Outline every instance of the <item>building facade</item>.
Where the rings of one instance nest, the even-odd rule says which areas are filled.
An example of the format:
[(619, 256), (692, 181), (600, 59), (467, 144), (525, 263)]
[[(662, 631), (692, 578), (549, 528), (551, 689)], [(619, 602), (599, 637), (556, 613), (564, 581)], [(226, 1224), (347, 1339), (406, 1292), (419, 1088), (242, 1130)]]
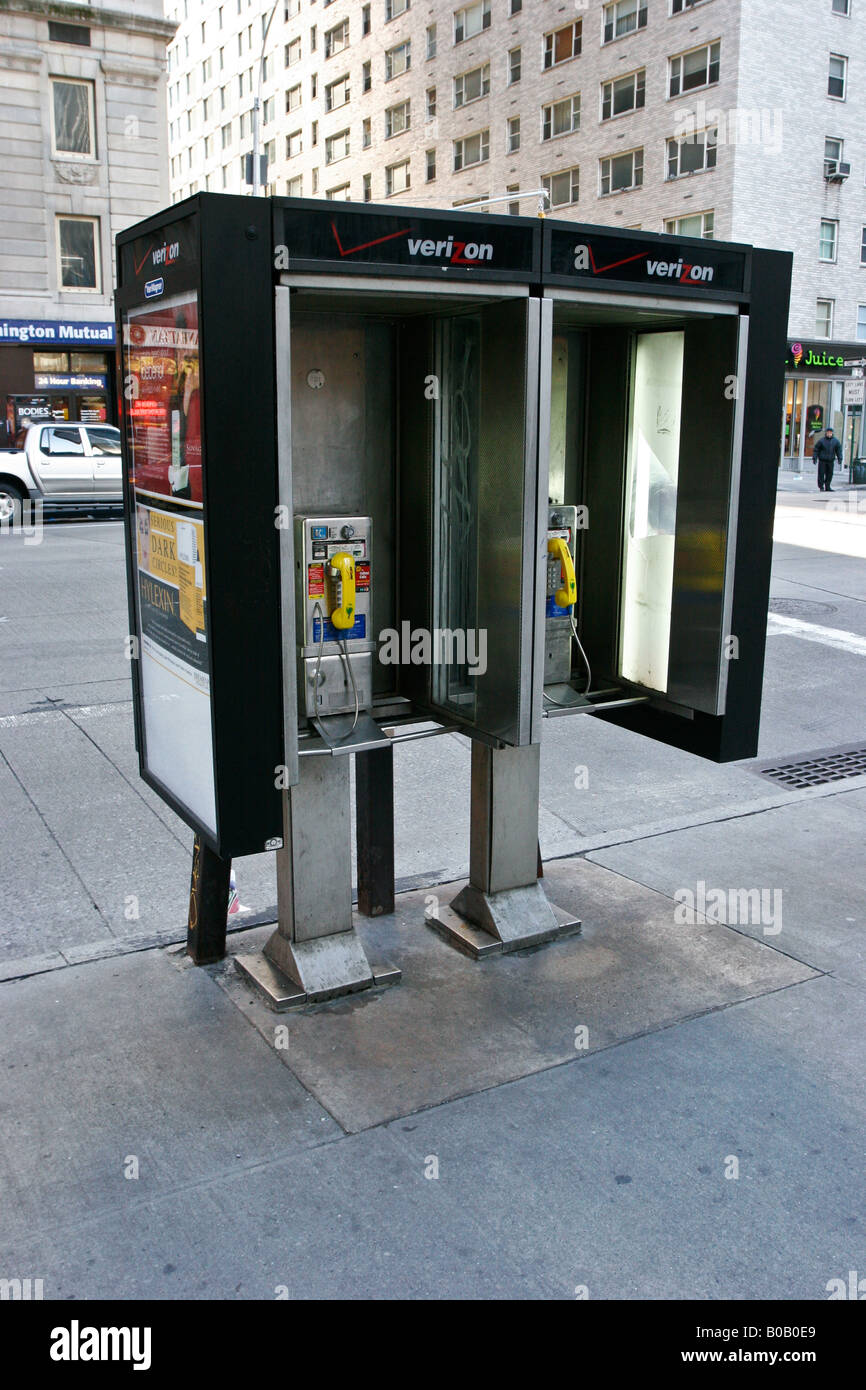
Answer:
[[(446, 207), (495, 198), (494, 211), (534, 212), (539, 189), (553, 215), (591, 223), (758, 243), (795, 251), (789, 346), (821, 340), (830, 358), (854, 362), (851, 345), (866, 341), (866, 172), (860, 135), (866, 115), (866, 0), (511, 0), (476, 0), (463, 6), (438, 0), (168, 0), (178, 31), (169, 51), (170, 181), (174, 200), (198, 190), (249, 192), (247, 157), (252, 151), (255, 98), (260, 95), (260, 150), (267, 155), (268, 193)], [(843, 404), (848, 365), (812, 378), (792, 366), (782, 436), (784, 466), (800, 467), (819, 405), (855, 453), (866, 452), (857, 407)]]
[(0, 215), (0, 398), (8, 440), (30, 419), (115, 421), (113, 272), (114, 236), (123, 228), (164, 206), (169, 199), (165, 81), (166, 46), (176, 27), (163, 16), (160, 0), (113, 0), (111, 8), (30, 0), (0, 0), (0, 74), (3, 114), (0, 142), (5, 197)]

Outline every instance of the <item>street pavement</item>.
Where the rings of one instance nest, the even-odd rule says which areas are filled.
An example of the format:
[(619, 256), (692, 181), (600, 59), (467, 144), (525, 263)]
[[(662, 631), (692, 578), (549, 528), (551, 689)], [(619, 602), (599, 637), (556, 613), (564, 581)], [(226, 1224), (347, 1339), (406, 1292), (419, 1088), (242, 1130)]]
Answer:
[[(46, 1298), (141, 1298), (406, 1297), (651, 1298), (826, 1299), (828, 1281), (866, 1267), (861, 1171), (866, 1059), (863, 846), (866, 835), (866, 775), (799, 790), (760, 775), (766, 760), (866, 744), (861, 682), (866, 645), (866, 489), (817, 494), (812, 480), (781, 475), (759, 759), (720, 768), (585, 716), (548, 721), (543, 742), (540, 832), (548, 896), (583, 919), (582, 935), (533, 952), (476, 963), (450, 950), (422, 921), (430, 894), (449, 897), (468, 868), (469, 743), (455, 734), (395, 749), (398, 901), (395, 915), (358, 924), (371, 956), (403, 967), (400, 986), (276, 1017), (242, 981), (232, 956), (262, 944), (275, 900), (273, 859), (258, 855), (235, 864), (245, 915), (236, 921), (225, 963), (197, 970), (182, 955), (192, 834), (137, 777), (124, 640), (128, 626), (121, 526), (112, 522), (48, 526), (39, 545), (0, 536), (0, 1033), (2, 1037), (0, 1277), (43, 1278)], [(719, 920), (683, 919), (682, 900), (704, 886), (727, 894)], [(744, 920), (738, 890), (764, 890), (762, 912)]]

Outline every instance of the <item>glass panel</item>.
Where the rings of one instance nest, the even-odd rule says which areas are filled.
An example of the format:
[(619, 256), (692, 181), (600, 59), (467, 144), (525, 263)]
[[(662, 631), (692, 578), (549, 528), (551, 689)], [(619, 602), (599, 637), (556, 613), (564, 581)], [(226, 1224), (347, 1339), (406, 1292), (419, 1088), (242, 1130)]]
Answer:
[(786, 384), (786, 403), (784, 457), (790, 459), (797, 459), (800, 455), (801, 427), (801, 418), (803, 399), (803, 381), (791, 379)]
[(91, 154), (92, 148), (90, 125), (90, 113), (89, 90), (87, 84), (78, 82), (74, 83), (55, 81), (53, 85), (55, 150), (59, 153), (72, 154), (87, 156)]
[(470, 675), (466, 649), (467, 634), (477, 632), (477, 600), (475, 580), (477, 570), (478, 452), (480, 425), (480, 319), (476, 315), (438, 322), (436, 333), (436, 372), (441, 386), (437, 414), (433, 509), (434, 521), (434, 563), (437, 575), (433, 599), (433, 628), (463, 635), (463, 652), (457, 650), (452, 664), (433, 664), (432, 695), (434, 703), (472, 718), (476, 712), (477, 680)]
[(61, 278), (63, 287), (74, 288), (96, 288), (96, 271), (94, 223), (87, 220), (61, 219), (59, 225), (60, 244)]
[(628, 445), (624, 549), (625, 554), (620, 635), (620, 675), (627, 680), (663, 693), (667, 687), (674, 563), (684, 341), (684, 332), (637, 334), (634, 343)]
[[(829, 383), (825, 381), (811, 381), (806, 382), (807, 392), (806, 396), (805, 455), (810, 458), (815, 444), (821, 433), (831, 421), (828, 415), (829, 401)], [(800, 396), (802, 400), (802, 383), (798, 383), (801, 387)]]

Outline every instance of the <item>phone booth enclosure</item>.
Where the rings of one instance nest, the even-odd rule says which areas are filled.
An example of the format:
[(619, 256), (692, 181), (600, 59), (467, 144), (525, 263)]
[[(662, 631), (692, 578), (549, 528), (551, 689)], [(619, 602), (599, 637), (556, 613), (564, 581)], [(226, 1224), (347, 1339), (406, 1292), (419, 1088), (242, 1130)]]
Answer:
[(263, 201), (201, 193), (123, 232), (117, 239), (118, 286), (116, 300), (134, 715), (141, 776), (224, 859), (277, 847), (283, 834), (279, 771), (286, 760), (283, 735), (276, 417), (274, 307), (269, 206)]
[(274, 200), (274, 248), (285, 246), (288, 264), (276, 293), (289, 327), (292, 506), (296, 516), (371, 517), (370, 613), (379, 649), (373, 663), (373, 716), (381, 723), (436, 719), (493, 744), (520, 745), (538, 737), (535, 664), (538, 482), (537, 429), (540, 303), (529, 287), (540, 271), (540, 227), (535, 220), (399, 209), (278, 200)]
[[(594, 708), (598, 716), (718, 760), (753, 756), (757, 750), (777, 459), (777, 401), (782, 385), (791, 257), (751, 248), (550, 223), (545, 227), (545, 318), (543, 356), (551, 363), (549, 401), (542, 406), (543, 452), (550, 454), (550, 501), (585, 506), (584, 529), (578, 531), (578, 630), (593, 669), (593, 690), (607, 686)], [(578, 248), (588, 252), (582, 273), (572, 273)], [(561, 713), (546, 692), (545, 712)]]

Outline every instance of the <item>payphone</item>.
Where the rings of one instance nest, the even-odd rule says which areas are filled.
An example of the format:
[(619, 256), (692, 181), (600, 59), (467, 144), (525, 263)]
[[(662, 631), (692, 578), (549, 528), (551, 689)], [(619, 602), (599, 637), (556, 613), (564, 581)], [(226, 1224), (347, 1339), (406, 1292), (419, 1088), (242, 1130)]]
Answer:
[(371, 625), (371, 577), (372, 521), (370, 517), (346, 516), (338, 517), (295, 517), (296, 563), (296, 614), (298, 633), (299, 710), (311, 718), (353, 713), (353, 723), (348, 731), (353, 732), (361, 712), (371, 709), (373, 696), (372, 668), (376, 648)]
[(585, 672), (584, 697), (589, 694), (592, 683), (591, 667), (578, 633), (575, 614), (577, 603), (576, 554), (578, 506), (554, 504), (548, 507), (545, 616), (544, 699), (551, 704), (559, 703), (554, 686), (567, 687), (572, 677), (572, 643), (578, 650)]

